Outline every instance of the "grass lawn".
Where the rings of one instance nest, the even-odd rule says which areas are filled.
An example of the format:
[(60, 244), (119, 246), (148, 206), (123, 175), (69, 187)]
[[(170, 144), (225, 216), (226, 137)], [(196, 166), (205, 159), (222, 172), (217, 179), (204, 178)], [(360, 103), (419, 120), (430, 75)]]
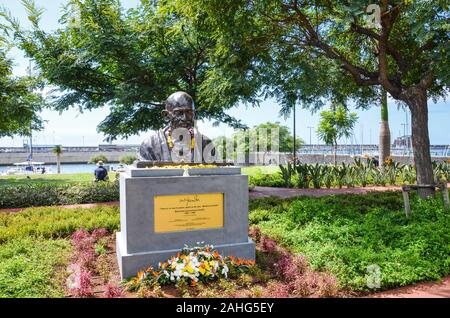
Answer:
[[(0, 176), (0, 186), (5, 185), (11, 185), (34, 184), (62, 184), (84, 182), (92, 182), (94, 179), (94, 173), (79, 173), (75, 174), (59, 174), (37, 175), (30, 175), (28, 179), (27, 176)], [(110, 180), (114, 180), (115, 176), (115, 172), (110, 172), (108, 173)]]
[(280, 171), (279, 166), (253, 166), (251, 167), (243, 167), (242, 169), (242, 173), (250, 176), (254, 176), (260, 174), (272, 174), (276, 173)]
[[(64, 184), (71, 183), (88, 182), (92, 182), (94, 178), (93, 173), (79, 173), (75, 174), (59, 174), (37, 175), (30, 175), (28, 179), (27, 176), (0, 176), (0, 186), (5, 185), (39, 184)], [(242, 167), (242, 173), (247, 175), (252, 176), (259, 174), (270, 174), (275, 173), (279, 171), (279, 166), (256, 166), (252, 167)], [(109, 172), (109, 176), (110, 180), (115, 180), (115, 172)]]

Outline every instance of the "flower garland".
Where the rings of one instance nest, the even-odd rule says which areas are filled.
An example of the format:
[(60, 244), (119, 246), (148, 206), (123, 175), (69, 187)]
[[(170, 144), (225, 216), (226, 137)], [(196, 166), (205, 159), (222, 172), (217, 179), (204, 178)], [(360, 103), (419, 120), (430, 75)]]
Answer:
[(157, 283), (161, 285), (175, 284), (177, 285), (181, 282), (187, 283), (191, 286), (196, 286), (199, 282), (204, 283), (220, 279), (227, 279), (230, 272), (246, 272), (255, 264), (254, 261), (245, 260), (231, 256), (227, 257), (223, 257), (217, 250), (212, 251), (213, 246), (204, 245), (206, 246), (189, 248), (186, 246), (180, 253), (163, 263), (159, 262), (159, 269), (156, 270), (151, 267), (144, 271), (139, 272), (136, 277), (129, 281), (128, 286), (129, 290), (136, 290), (140, 288), (142, 284), (149, 283)]
[[(173, 129), (169, 128), (168, 133), (167, 141), (169, 149), (171, 150), (174, 146), (172, 135), (172, 130)], [(189, 131), (191, 135), (191, 150), (193, 150), (195, 146), (195, 141), (194, 132), (193, 128), (190, 128)]]

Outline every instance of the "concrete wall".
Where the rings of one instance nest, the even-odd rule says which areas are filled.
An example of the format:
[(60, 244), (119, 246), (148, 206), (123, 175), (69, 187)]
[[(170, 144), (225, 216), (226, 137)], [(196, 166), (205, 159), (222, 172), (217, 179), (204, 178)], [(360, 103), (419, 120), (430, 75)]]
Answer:
[[(334, 164), (334, 156), (331, 154), (302, 154), (298, 155), (300, 162), (311, 164), (319, 163)], [(357, 155), (337, 155), (336, 160), (338, 164), (344, 162), (347, 164), (353, 163), (355, 157), (360, 157)], [(413, 157), (403, 156), (392, 156), (393, 160), (402, 164), (413, 164)], [(279, 158), (279, 163), (284, 165), (292, 159), (292, 154), (280, 153)], [(449, 157), (432, 157), (432, 161), (442, 162), (450, 159)], [(263, 162), (263, 158), (260, 154), (260, 162)], [(278, 164), (274, 159), (272, 164)], [(251, 165), (250, 163), (246, 165)]]
[[(87, 163), (92, 156), (102, 154), (106, 156), (109, 162), (119, 162), (120, 157), (127, 155), (136, 155), (136, 152), (114, 151), (106, 151), (102, 152), (96, 151), (85, 151), (81, 152), (64, 152), (61, 157), (61, 163)], [(306, 163), (333, 163), (333, 154), (328, 154), (324, 155), (320, 154), (300, 154), (299, 157), (300, 161)], [(26, 161), (28, 154), (26, 153), (0, 153), (0, 165), (12, 165), (13, 163)], [(56, 157), (53, 153), (47, 152), (33, 153), (34, 161), (47, 163), (51, 164), (56, 163)], [(292, 158), (292, 154), (280, 153), (279, 162), (274, 160), (271, 164), (285, 164)], [(337, 155), (337, 162), (353, 163), (355, 156), (347, 155)], [(403, 164), (409, 163), (413, 163), (413, 157), (401, 156), (392, 156), (393, 159)], [(432, 160), (440, 162), (450, 159), (449, 157), (433, 157)], [(260, 154), (260, 162), (263, 162), (264, 155)], [(266, 160), (270, 157), (268, 154)]]
[[(136, 152), (103, 152), (94, 151), (90, 152), (64, 152), (61, 156), (61, 163), (87, 163), (91, 157), (97, 155), (101, 154), (105, 155), (109, 162), (119, 162), (120, 157), (127, 155), (136, 155)], [(0, 153), (0, 165), (10, 165), (14, 163), (26, 161), (28, 154), (26, 153)], [(33, 153), (33, 160), (39, 162), (43, 162), (51, 164), (56, 163), (56, 154), (45, 152), (47, 153)]]

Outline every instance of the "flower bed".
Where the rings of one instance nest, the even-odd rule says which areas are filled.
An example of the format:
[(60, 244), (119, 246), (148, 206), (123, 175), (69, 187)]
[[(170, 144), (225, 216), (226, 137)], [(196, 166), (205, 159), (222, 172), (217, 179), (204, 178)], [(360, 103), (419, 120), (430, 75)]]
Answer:
[(250, 261), (234, 258), (233, 256), (227, 257), (222, 256), (211, 246), (201, 246), (190, 248), (186, 246), (181, 252), (167, 261), (159, 264), (159, 268), (156, 270), (151, 267), (144, 271), (138, 273), (137, 277), (131, 280), (128, 284), (129, 290), (136, 290), (143, 284), (152, 284), (156, 283), (162, 286), (170, 284), (187, 284), (191, 286), (195, 286), (199, 283), (207, 284), (212, 281), (223, 279), (227, 279), (230, 271), (232, 275), (248, 272), (250, 268), (254, 265), (254, 261)]

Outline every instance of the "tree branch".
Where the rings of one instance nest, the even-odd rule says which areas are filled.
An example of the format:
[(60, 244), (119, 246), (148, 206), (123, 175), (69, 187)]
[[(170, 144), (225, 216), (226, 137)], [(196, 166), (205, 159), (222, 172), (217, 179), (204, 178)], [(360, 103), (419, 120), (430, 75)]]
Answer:
[(401, 93), (401, 88), (393, 84), (389, 79), (388, 70), (387, 55), (387, 46), (389, 35), (396, 17), (398, 16), (399, 10), (397, 9), (397, 13), (392, 12), (390, 15), (387, 10), (387, 0), (383, 0), (384, 4), (382, 10), (381, 19), (381, 23), (382, 29), (379, 41), (379, 81), (384, 87), (393, 97), (397, 97)]
[[(404, 59), (402, 57), (399, 51), (389, 42), (388, 43), (387, 41), (386, 46), (387, 53), (393, 57), (399, 66), (401, 72), (404, 73), (408, 67), (408, 65)], [(356, 32), (360, 34), (365, 35), (378, 41), (382, 40), (381, 39), (381, 36), (375, 32), (369, 29), (363, 27), (359, 25), (355, 21), (352, 25), (352, 29)]]

